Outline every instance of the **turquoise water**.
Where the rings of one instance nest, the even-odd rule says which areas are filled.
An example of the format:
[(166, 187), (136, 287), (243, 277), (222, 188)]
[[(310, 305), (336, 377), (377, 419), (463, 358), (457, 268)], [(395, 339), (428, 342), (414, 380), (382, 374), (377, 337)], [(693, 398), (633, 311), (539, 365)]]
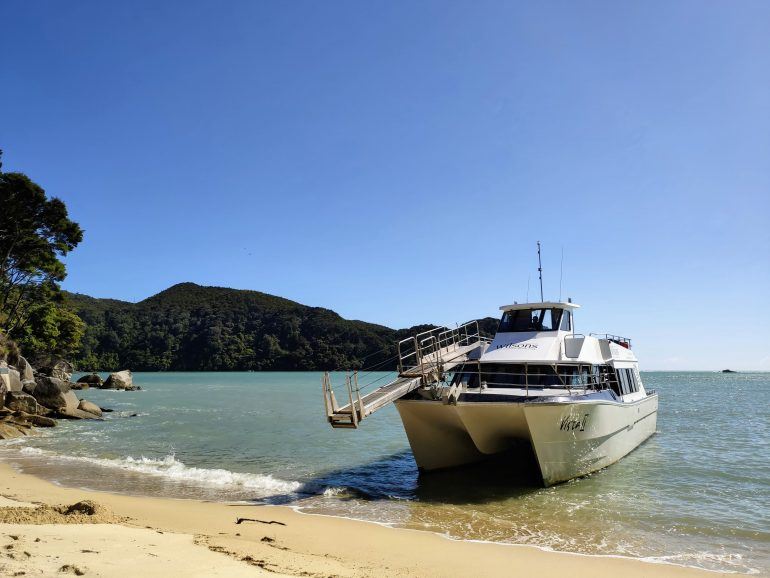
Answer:
[(114, 410), (104, 421), (64, 422), (40, 436), (0, 445), (0, 457), (27, 471), (66, 485), (136, 494), (289, 504), (308, 512), (339, 515), (434, 531), (458, 538), (512, 542), (583, 553), (632, 556), (725, 571), (768, 574), (770, 564), (770, 374), (661, 373), (643, 373), (645, 385), (661, 394), (657, 434), (620, 462), (591, 476), (544, 490), (513, 461), (423, 476), (417, 473), (398, 415), (392, 406), (367, 419), (360, 430), (332, 430), (325, 421), (319, 373), (137, 373), (134, 381), (145, 389), (138, 392), (87, 390), (78, 395)]

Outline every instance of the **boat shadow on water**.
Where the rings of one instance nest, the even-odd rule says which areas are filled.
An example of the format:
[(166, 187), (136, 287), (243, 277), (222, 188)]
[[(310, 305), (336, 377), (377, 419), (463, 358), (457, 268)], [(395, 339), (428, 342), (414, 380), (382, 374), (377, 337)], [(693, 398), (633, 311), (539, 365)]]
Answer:
[(430, 472), (419, 472), (410, 451), (405, 451), (365, 464), (349, 468), (341, 468), (324, 473), (305, 482), (293, 492), (273, 495), (253, 501), (277, 505), (295, 503), (301, 500), (324, 495), (339, 500), (401, 500), (460, 505), (467, 504), (482, 504), (530, 494), (543, 489), (534, 454), (529, 448), (518, 448), (481, 462), (460, 467)]

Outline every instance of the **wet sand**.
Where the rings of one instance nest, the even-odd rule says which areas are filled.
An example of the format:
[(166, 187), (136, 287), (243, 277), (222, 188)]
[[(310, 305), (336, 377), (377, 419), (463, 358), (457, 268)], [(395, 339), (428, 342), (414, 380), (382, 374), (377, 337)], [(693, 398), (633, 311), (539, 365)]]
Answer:
[[(0, 519), (20, 520), (24, 523), (0, 523), (0, 575), (56, 575), (169, 577), (174, 576), (391, 576), (414, 577), (466, 576), (525, 576), (558, 577), (582, 575), (598, 578), (621, 576), (628, 578), (656, 576), (698, 577), (718, 575), (708, 571), (617, 557), (588, 556), (544, 551), (536, 547), (455, 541), (427, 532), (390, 528), (376, 524), (345, 519), (301, 514), (289, 508), (127, 496), (60, 487), (44, 480), (17, 472), (7, 464), (0, 465)], [(42, 512), (62, 512), (70, 505), (86, 500), (96, 503), (99, 515), (93, 524), (82, 511), (71, 519), (30, 512), (29, 505), (64, 506), (57, 509), (39, 508)]]

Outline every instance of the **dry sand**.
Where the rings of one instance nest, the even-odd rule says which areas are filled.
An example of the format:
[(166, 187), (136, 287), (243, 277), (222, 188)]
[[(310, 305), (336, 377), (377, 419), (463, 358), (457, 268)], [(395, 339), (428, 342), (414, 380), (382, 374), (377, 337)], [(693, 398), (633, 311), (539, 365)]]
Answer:
[[(548, 552), (533, 547), (453, 541), (431, 533), (389, 528), (369, 523), (329, 517), (304, 515), (287, 508), (125, 496), (59, 487), (43, 480), (17, 472), (6, 464), (0, 464), (0, 511), (0, 576), (63, 576), (72, 575), (122, 577), (217, 577), (266, 576), (355, 577), (374, 576), (429, 577), (536, 576), (541, 578), (575, 576), (637, 578), (659, 576), (685, 577), (714, 576), (712, 572), (622, 558), (586, 556)], [(235, 523), (239, 517), (258, 521)], [(73, 509), (72, 504), (88, 501)]]

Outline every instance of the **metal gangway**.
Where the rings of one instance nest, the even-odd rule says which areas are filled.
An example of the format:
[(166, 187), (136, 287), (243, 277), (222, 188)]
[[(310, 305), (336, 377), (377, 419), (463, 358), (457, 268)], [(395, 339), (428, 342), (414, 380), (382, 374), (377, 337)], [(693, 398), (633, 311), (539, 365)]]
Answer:
[(453, 329), (438, 327), (397, 342), (398, 376), (390, 382), (364, 395), (360, 393), (365, 386), (359, 386), (357, 370), (345, 376), (345, 386), (348, 403), (340, 408), (334, 393), (329, 372), (324, 373), (322, 384), (327, 419), (333, 428), (356, 428), (363, 419), (376, 411), (420, 387), (437, 384), (444, 380), (446, 374), (459, 365), (480, 354), (489, 340), (480, 335), (478, 321), (471, 321)]

